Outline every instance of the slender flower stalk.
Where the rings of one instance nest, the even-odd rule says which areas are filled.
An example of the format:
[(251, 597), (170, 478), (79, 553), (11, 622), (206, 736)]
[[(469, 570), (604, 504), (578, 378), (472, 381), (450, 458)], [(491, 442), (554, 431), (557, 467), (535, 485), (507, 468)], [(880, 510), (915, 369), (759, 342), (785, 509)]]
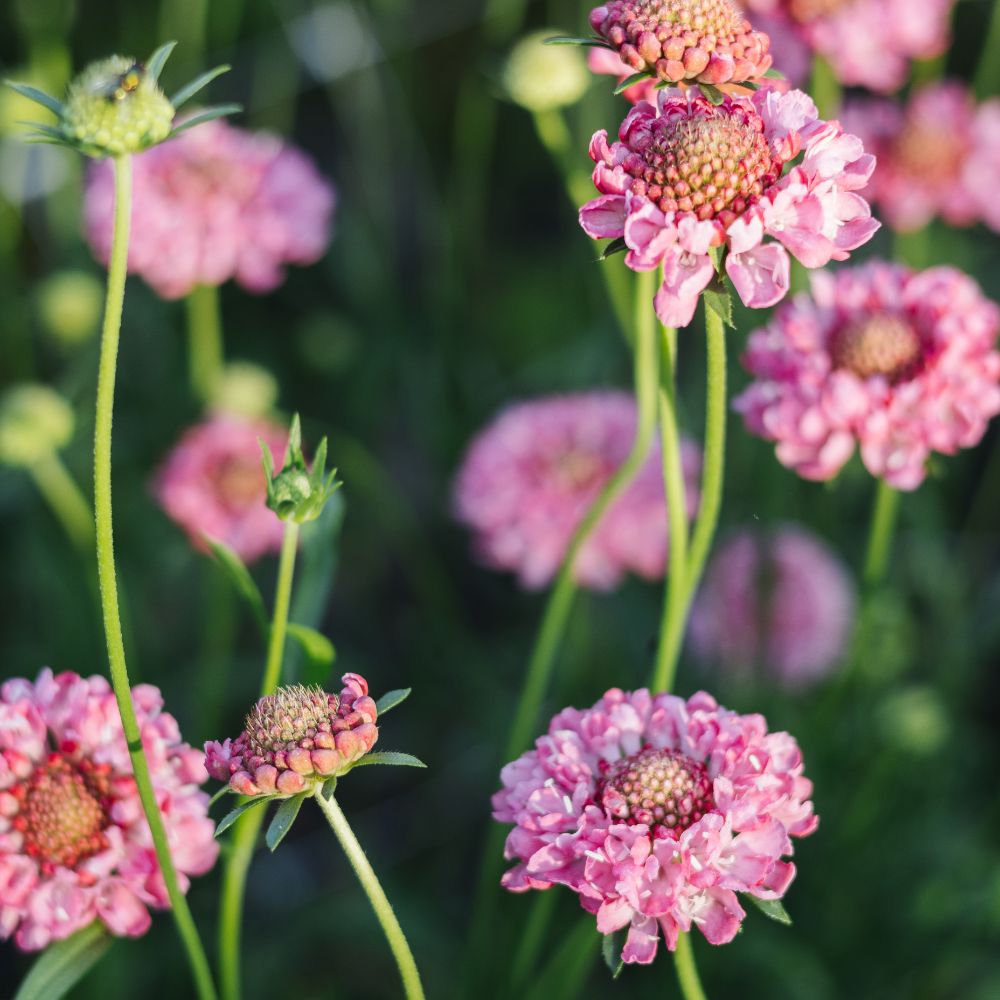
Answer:
[(900, 494), (883, 480), (878, 479), (863, 573), (863, 582), (867, 588), (876, 587), (883, 581), (888, 564), (898, 514)]
[(94, 540), (94, 521), (89, 502), (57, 453), (51, 453), (41, 458), (30, 466), (30, 472), (40, 492), (75, 547), (89, 555), (93, 552)]
[(830, 63), (820, 55), (815, 55), (813, 59), (809, 93), (816, 105), (821, 118), (828, 119), (836, 118), (841, 110), (842, 96), (840, 83)]
[(180, 888), (170, 851), (163, 819), (153, 786), (132, 699), (121, 628), (113, 545), (111, 476), (112, 427), (117, 357), (123, 307), (131, 211), (131, 155), (114, 156), (115, 202), (113, 246), (110, 261), (98, 376), (95, 433), (95, 518), (98, 573), (111, 680), (121, 718), (140, 799), (149, 827), (173, 914), (189, 960), (199, 996), (204, 1000), (216, 996), (209, 965), (185, 897)]
[(281, 670), (286, 639), (288, 618), (300, 526), (296, 521), (286, 521), (279, 563), (278, 581), (264, 677), (261, 690), (262, 697), (274, 692), (281, 682)]
[(414, 957), (389, 901), (373, 869), (347, 820), (334, 797), (328, 798), (321, 792), (314, 797), (347, 856), (370, 902), (395, 958), (407, 1000), (423, 1000), (424, 994)]
[(192, 389), (197, 397), (203, 402), (209, 400), (221, 374), (224, 362), (224, 351), (218, 288), (212, 285), (197, 285), (186, 297), (189, 340), (189, 376)]
[(706, 995), (702, 987), (695, 962), (690, 936), (690, 932), (679, 934), (674, 955), (674, 964), (681, 993), (684, 1000), (707, 1000)]

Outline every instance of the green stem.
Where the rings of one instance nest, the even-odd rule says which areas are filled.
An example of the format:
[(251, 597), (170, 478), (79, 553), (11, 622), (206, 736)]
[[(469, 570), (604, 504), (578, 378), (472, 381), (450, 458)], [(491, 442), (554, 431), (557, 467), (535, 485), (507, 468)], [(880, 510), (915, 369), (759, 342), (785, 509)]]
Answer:
[(114, 158), (115, 200), (113, 238), (100, 355), (97, 391), (94, 460), (96, 550), (103, 617), (111, 680), (119, 710), (137, 787), (176, 924), (187, 954), (199, 996), (204, 999), (216, 996), (209, 965), (185, 897), (180, 888), (170, 852), (166, 831), (152, 782), (132, 699), (122, 636), (113, 545), (111, 463), (112, 428), (117, 358), (124, 299), (131, 210), (131, 158), (126, 156)]
[(189, 378), (193, 392), (203, 402), (209, 401), (219, 379), (224, 363), (224, 349), (218, 291), (216, 286), (198, 285), (190, 292), (186, 300), (188, 320), (189, 346)]
[(681, 994), (684, 1000), (707, 1000), (699, 978), (690, 939), (690, 933), (681, 932), (678, 936), (677, 944), (674, 953), (674, 963)]
[(898, 513), (900, 494), (883, 480), (878, 480), (872, 516), (863, 574), (863, 583), (870, 588), (881, 583), (884, 578), (887, 566)]
[(51, 453), (30, 466), (31, 474), (38, 488), (72, 543), (81, 551), (90, 554), (94, 545), (94, 519), (90, 504), (57, 453)]
[(829, 62), (819, 55), (813, 55), (812, 74), (809, 92), (815, 102), (820, 118), (825, 119), (835, 118), (839, 114), (842, 100), (840, 83)]
[(995, 94), (1000, 88), (1000, 62), (997, 58), (997, 53), (1000, 49), (1000, 0), (996, 0), (993, 5), (989, 23), (974, 80), (974, 88), (978, 99), (983, 100)]
[(515, 993), (522, 988), (534, 968), (536, 961), (545, 941), (545, 933), (553, 915), (557, 901), (557, 893), (545, 891), (537, 894), (531, 905), (532, 909), (525, 924), (520, 943), (514, 954), (511, 964), (510, 978), (511, 994)]
[(299, 524), (293, 521), (287, 521), (285, 527), (280, 557), (276, 595), (265, 670), (261, 691), (261, 697), (271, 694), (279, 686), (285, 642), (299, 532)]
[(423, 1000), (424, 995), (418, 970), (406, 938), (376, 874), (335, 798), (327, 798), (321, 793), (315, 796), (315, 800), (323, 812), (354, 870), (368, 898), (385, 935), (397, 964), (407, 1000)]

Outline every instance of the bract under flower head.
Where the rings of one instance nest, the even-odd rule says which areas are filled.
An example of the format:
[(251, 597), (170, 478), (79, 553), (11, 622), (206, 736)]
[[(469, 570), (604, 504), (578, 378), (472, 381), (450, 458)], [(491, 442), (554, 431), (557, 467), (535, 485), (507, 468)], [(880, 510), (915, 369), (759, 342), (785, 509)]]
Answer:
[[(0, 687), (0, 938), (12, 937), (25, 950), (38, 950), (100, 919), (113, 935), (132, 936), (144, 934), (150, 924), (149, 906), (168, 908), (169, 902), (137, 790), (114, 695), (105, 679), (66, 673), (55, 676), (46, 668), (34, 683), (23, 679), (10, 680)], [(207, 778), (200, 754), (181, 741), (176, 722), (163, 708), (159, 690), (144, 684), (133, 689), (133, 701), (181, 889), (187, 890), (187, 876), (202, 874), (212, 867), (218, 851), (208, 813), (208, 796), (198, 788)]]
[(661, 934), (672, 951), (679, 933), (697, 927), (714, 945), (732, 941), (745, 915), (736, 893), (774, 901), (784, 894), (795, 873), (790, 838), (810, 835), (817, 826), (798, 745), (788, 733), (769, 733), (761, 715), (740, 715), (724, 708), (703, 691), (689, 699), (612, 689), (590, 709), (567, 709), (555, 716), (535, 747), (501, 770), (502, 789), (493, 796), (494, 819), (515, 825), (507, 837), (505, 856), (518, 862), (503, 878), (503, 886), (517, 892), (563, 884), (578, 893), (582, 907), (597, 916), (597, 928), (603, 935), (628, 928), (622, 959), (626, 962), (651, 963)]
[(660, 90), (656, 106), (644, 101), (630, 111), (612, 145), (603, 130), (593, 136), (589, 153), (596, 164), (592, 180), (602, 195), (580, 208), (580, 224), (592, 238), (623, 239), (627, 265), (638, 272), (663, 267), (664, 279), (654, 303), (664, 325), (683, 326), (691, 321), (700, 295), (716, 273), (710, 249), (725, 249), (725, 270), (744, 303), (752, 308), (772, 306), (788, 292), (790, 252), (807, 267), (819, 267), (833, 259), (844, 260), (879, 228), (866, 201), (854, 192), (865, 185), (875, 165), (857, 137), (844, 133), (838, 123), (819, 120), (814, 103), (803, 93), (760, 90), (749, 97), (726, 95), (718, 105), (691, 91), (683, 96)]
[(1000, 309), (981, 294), (974, 280), (952, 267), (936, 267), (918, 273), (897, 265), (877, 261), (852, 269), (814, 275), (811, 297), (801, 295), (778, 311), (770, 325), (751, 334), (742, 364), (757, 380), (733, 402), (751, 432), (775, 443), (778, 460), (808, 479), (825, 480), (834, 477), (859, 445), (863, 463), (870, 472), (898, 489), (913, 490), (923, 481), (930, 453), (952, 454), (977, 443), (1000, 408), (1000, 356), (995, 347), (1000, 321)]

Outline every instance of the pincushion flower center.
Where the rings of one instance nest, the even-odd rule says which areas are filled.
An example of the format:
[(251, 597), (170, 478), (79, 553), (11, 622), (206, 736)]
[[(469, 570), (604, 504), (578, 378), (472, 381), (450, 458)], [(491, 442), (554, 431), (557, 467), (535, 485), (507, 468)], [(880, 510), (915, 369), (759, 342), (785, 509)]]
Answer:
[(11, 824), (24, 838), (24, 852), (37, 860), (45, 871), (60, 867), (72, 868), (107, 847), (107, 841), (103, 832), (109, 824), (105, 804), (108, 799), (107, 769), (96, 767), (86, 762), (72, 762), (60, 754), (52, 754), (25, 782), (13, 789), (14, 797), (19, 800), (19, 809)]
[(276, 753), (297, 748), (311, 749), (318, 733), (332, 731), (331, 718), (337, 714), (338, 696), (328, 694), (319, 688), (295, 685), (280, 689), (272, 695), (262, 698), (247, 717), (245, 727), (250, 751), (253, 755), (268, 758)]
[(848, 323), (836, 331), (831, 340), (830, 351), (833, 368), (849, 370), (864, 380), (875, 375), (883, 376), (892, 384), (913, 376), (919, 368), (923, 353), (920, 337), (908, 321), (897, 315), (879, 314)]
[(802, 24), (806, 24), (835, 13), (844, 7), (849, 5), (854, 0), (790, 0), (788, 7), (789, 13), (794, 20)]
[(609, 816), (630, 824), (645, 824), (661, 835), (671, 834), (676, 836), (714, 808), (712, 783), (704, 764), (678, 751), (648, 747), (609, 765), (598, 785), (597, 798)]
[(642, 32), (651, 31), (661, 44), (676, 36), (680, 37), (687, 33), (699, 39), (711, 37), (720, 41), (730, 41), (745, 30), (746, 18), (730, 0), (622, 0), (622, 2), (606, 4), (609, 13), (614, 12), (617, 24), (609, 30), (609, 39), (614, 44), (638, 40)]
[(692, 212), (701, 220), (718, 219), (726, 226), (746, 210), (779, 176), (782, 166), (772, 155), (760, 121), (743, 113), (717, 109), (706, 110), (695, 107), (690, 116), (672, 119), (657, 119), (652, 123), (650, 140), (641, 151), (633, 151), (624, 164), (625, 171), (633, 178), (630, 186), (633, 193), (646, 196), (663, 212)]
[(907, 172), (917, 176), (926, 182), (945, 182), (958, 176), (969, 149), (969, 143), (942, 133), (941, 122), (929, 120), (927, 116), (919, 116), (914, 120), (909, 120), (896, 141), (896, 156)]
[(265, 492), (265, 483), (262, 468), (259, 460), (248, 460), (242, 456), (225, 460), (219, 467), (216, 478), (216, 485), (219, 497), (224, 505), (233, 510), (242, 510), (264, 502)]
[(606, 475), (605, 464), (601, 457), (593, 453), (578, 449), (574, 449), (559, 457), (555, 465), (554, 471), (559, 480), (575, 492), (587, 489), (604, 479)]

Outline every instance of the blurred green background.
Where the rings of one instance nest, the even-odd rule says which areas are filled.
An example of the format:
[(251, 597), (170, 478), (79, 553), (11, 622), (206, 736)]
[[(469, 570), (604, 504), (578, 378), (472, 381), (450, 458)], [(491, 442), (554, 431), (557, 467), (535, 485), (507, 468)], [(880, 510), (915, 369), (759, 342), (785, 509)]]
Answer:
[[(60, 92), (74, 71), (113, 50), (142, 57), (167, 37), (180, 41), (163, 79), (169, 85), (223, 60), (234, 70), (212, 85), (211, 100), (243, 102), (238, 124), (277, 131), (308, 151), (339, 189), (335, 237), (327, 257), (264, 298), (222, 288), (227, 354), (268, 367), (280, 382), (280, 408), (301, 411), (308, 445), (329, 433), (346, 503), (335, 579), (328, 598), (305, 581), (343, 670), (365, 673), (375, 693), (412, 684), (414, 696), (385, 722), (380, 746), (413, 752), (429, 763), (427, 772), (370, 769), (341, 784), (339, 796), (394, 901), (432, 997), (463, 996), (458, 976), (502, 745), (543, 600), (472, 563), (465, 534), (449, 518), (449, 483), (467, 440), (505, 402), (537, 393), (630, 384), (630, 357), (600, 277), (595, 248), (579, 231), (563, 179), (525, 111), (502, 98), (503, 57), (523, 25), (583, 33), (588, 6), (578, 2), (494, 3), (489, 18), (478, 0), (210, 0), (8, 0), (0, 6), (0, 71)], [(710, 997), (1000, 998), (1000, 702), (999, 443), (995, 427), (978, 449), (943, 462), (918, 494), (906, 496), (888, 587), (873, 610), (875, 623), (853, 679), (793, 697), (768, 686), (719, 679), (712, 690), (733, 709), (761, 712), (800, 739), (822, 824), (817, 835), (795, 846), (799, 875), (785, 900), (795, 926), (779, 927), (753, 911), (732, 946), (694, 945)], [(235, 734), (258, 685), (264, 655), (252, 624), (217, 571), (156, 508), (148, 481), (168, 448), (200, 413), (186, 381), (185, 310), (131, 279), (126, 298), (114, 440), (117, 547), (132, 677), (158, 684), (190, 743)], [(22, 145), (14, 119), (28, 117), (19, 99), (0, 94), (0, 382), (47, 381), (75, 403), (79, 427), (65, 460), (89, 494), (97, 319), (72, 343), (52, 332), (50, 278), (71, 269), (102, 277), (80, 235), (81, 162), (67, 151)], [(244, 974), (250, 997), (395, 997), (397, 973), (366, 901), (318, 815), (305, 813), (277, 855), (259, 857), (250, 875)], [(43, 665), (87, 674), (106, 671), (90, 567), (70, 546), (24, 472), (0, 469), (2, 676), (34, 676)], [(832, 486), (804, 483), (731, 420), (723, 528), (798, 519), (824, 536), (855, 569), (863, 556), (873, 484), (856, 460)], [(591, 703), (608, 687), (644, 684), (658, 620), (660, 588), (632, 581), (612, 596), (580, 595), (547, 708)], [(159, 915), (145, 939), (118, 942), (78, 991), (79, 997), (189, 996), (191, 984), (169, 916)], [(972, 272), (992, 298), (1000, 297), (1000, 236), (940, 228), (894, 249), (915, 263), (951, 263)], [(670, 963), (629, 969), (614, 983), (598, 959), (595, 933), (582, 997), (674, 996)], [(569, 117), (573, 166), (586, 172), (586, 142), (597, 127), (616, 128), (624, 107), (598, 77)], [(703, 353), (699, 321), (679, 338), (683, 427), (700, 436)], [(991, 5), (974, 0), (958, 4), (948, 73), (970, 78)], [(480, 995), (513, 996), (503, 974), (535, 899), (503, 895), (494, 976)], [(541, 958), (546, 962), (585, 919), (569, 893), (561, 893)], [(196, 881), (189, 897), (209, 948), (213, 949), (217, 872)], [(8, 944), (0, 947), (0, 992), (8, 993), (29, 963)], [(763, 318), (742, 312), (730, 341), (733, 393), (746, 382), (736, 360), (748, 329)], [(677, 687), (685, 695), (706, 682), (687, 657)], [(893, 237), (885, 230), (856, 259), (893, 254)], [(254, 574), (270, 595), (276, 562), (264, 559)], [(546, 995), (563, 995), (558, 976)]]

